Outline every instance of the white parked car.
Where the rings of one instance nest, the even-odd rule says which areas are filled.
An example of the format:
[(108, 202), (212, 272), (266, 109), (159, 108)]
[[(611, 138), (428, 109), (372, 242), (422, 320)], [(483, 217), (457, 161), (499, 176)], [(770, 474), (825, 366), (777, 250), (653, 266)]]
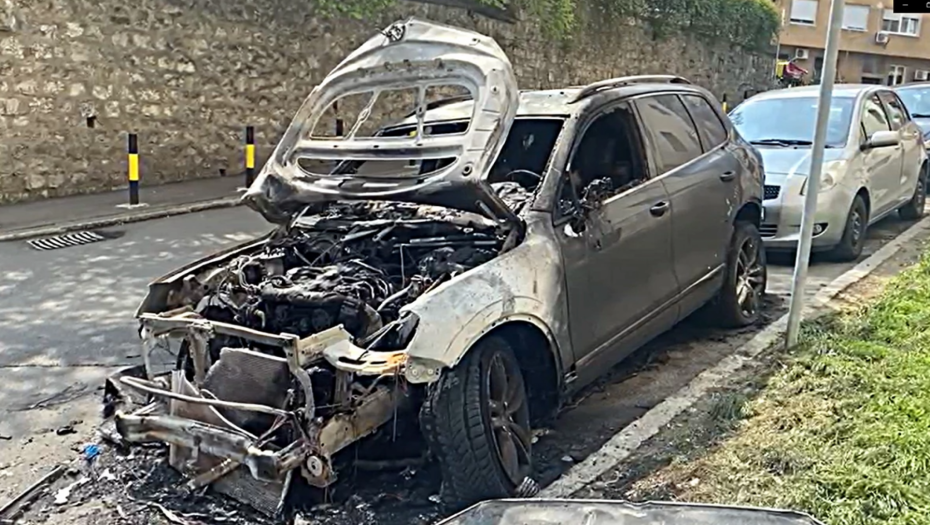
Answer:
[[(899, 97), (891, 89), (874, 85), (837, 85), (833, 93), (814, 231), (813, 250), (830, 251), (839, 260), (854, 260), (861, 254), (868, 226), (896, 211), (905, 219), (916, 219), (923, 215), (928, 167), (927, 157), (920, 130)], [(819, 86), (775, 90), (754, 96), (733, 110), (730, 117), (738, 132), (758, 149), (763, 159), (765, 172), (764, 217), (760, 232), (768, 249), (794, 249), (798, 243), (804, 198), (809, 172), (818, 100)]]

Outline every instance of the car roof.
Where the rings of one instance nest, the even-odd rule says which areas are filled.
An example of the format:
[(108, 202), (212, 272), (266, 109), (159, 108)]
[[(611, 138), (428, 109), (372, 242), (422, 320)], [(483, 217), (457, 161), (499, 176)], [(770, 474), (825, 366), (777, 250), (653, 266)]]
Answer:
[(908, 90), (917, 89), (930, 89), (930, 82), (917, 82), (915, 83), (911, 83), (895, 86), (892, 88), (896, 91)]
[[(709, 97), (713, 102), (713, 96), (706, 90), (695, 85), (681, 82), (636, 82), (591, 92), (590, 86), (576, 86), (545, 90), (526, 90), (520, 92), (520, 102), (517, 112), (517, 118), (543, 118), (547, 117), (564, 118), (578, 114), (594, 104), (652, 93), (671, 92), (693, 93)], [(450, 121), (470, 118), (473, 102), (469, 99), (453, 98), (447, 104), (440, 101), (434, 103), (434, 107), (426, 112), (425, 120), (431, 122)], [(399, 126), (416, 123), (415, 115), (410, 115), (394, 125)]]
[[(820, 85), (813, 85), (773, 90), (758, 94), (752, 97), (753, 100), (775, 99), (782, 98), (806, 98), (818, 96), (820, 91)], [(872, 91), (881, 90), (888, 90), (889, 88), (885, 86), (872, 84), (835, 84), (832, 95), (838, 98), (855, 98), (861, 95)]]

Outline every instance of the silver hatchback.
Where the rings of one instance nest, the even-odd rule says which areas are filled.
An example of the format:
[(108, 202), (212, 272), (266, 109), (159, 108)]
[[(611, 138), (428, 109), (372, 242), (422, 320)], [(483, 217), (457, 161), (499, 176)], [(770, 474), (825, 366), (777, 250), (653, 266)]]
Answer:
[[(920, 130), (897, 95), (889, 89), (872, 85), (837, 85), (833, 94), (814, 230), (813, 249), (831, 252), (839, 260), (854, 260), (862, 253), (867, 227), (897, 210), (904, 219), (915, 219), (923, 215), (928, 165)], [(811, 151), (817, 110), (819, 86), (770, 91), (753, 97), (733, 110), (730, 117), (738, 132), (756, 147), (763, 159), (765, 172), (764, 217), (761, 233), (768, 249), (795, 249), (798, 241), (805, 192), (811, 165)]]

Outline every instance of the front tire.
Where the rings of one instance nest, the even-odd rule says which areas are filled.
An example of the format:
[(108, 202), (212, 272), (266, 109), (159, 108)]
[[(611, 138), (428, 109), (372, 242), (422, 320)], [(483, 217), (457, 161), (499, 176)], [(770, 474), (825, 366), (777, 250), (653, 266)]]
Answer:
[(761, 316), (763, 298), (767, 281), (767, 272), (764, 246), (758, 229), (754, 224), (747, 222), (737, 222), (728, 251), (723, 286), (717, 299), (715, 316), (722, 327), (733, 328), (747, 326), (757, 322)]
[(854, 199), (846, 220), (843, 235), (839, 243), (832, 249), (831, 254), (834, 259), (841, 262), (847, 262), (856, 260), (862, 253), (864, 247), (868, 226), (868, 208), (865, 201), (861, 195), (856, 195)]
[(452, 510), (457, 510), (483, 500), (513, 497), (532, 472), (531, 453), (532, 436), (527, 392), (518, 361), (506, 339), (491, 335), (479, 342), (455, 368), (445, 373), (428, 397), (421, 412), (421, 426), (440, 465), (442, 476), (441, 500)]
[(917, 220), (924, 216), (924, 210), (926, 202), (927, 166), (925, 165), (921, 170), (912, 199), (898, 210), (900, 218), (904, 220)]

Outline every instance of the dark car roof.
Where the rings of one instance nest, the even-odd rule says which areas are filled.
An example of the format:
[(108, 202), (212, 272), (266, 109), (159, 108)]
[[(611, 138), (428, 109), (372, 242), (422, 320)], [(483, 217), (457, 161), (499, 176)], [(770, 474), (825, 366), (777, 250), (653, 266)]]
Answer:
[[(586, 96), (580, 100), (576, 100), (585, 87), (572, 87), (560, 89), (521, 91), (520, 102), (517, 112), (517, 117), (568, 117), (581, 113), (590, 106), (608, 101), (651, 93), (670, 92), (689, 92), (707, 97), (713, 102), (714, 98), (707, 90), (691, 84), (675, 83), (655, 83), (634, 83), (606, 89)], [(470, 118), (473, 101), (456, 99), (448, 104), (441, 104), (427, 111), (425, 120), (431, 122), (460, 120)], [(414, 116), (410, 116), (395, 125), (411, 124), (417, 121)]]

